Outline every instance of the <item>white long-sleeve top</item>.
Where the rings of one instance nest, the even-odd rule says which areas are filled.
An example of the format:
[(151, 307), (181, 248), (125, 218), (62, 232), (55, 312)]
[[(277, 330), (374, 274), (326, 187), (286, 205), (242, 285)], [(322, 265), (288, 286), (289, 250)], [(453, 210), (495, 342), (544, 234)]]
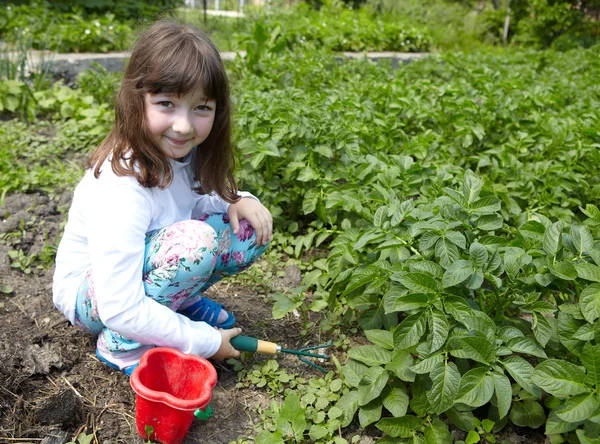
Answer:
[[(195, 182), (189, 154), (183, 162), (170, 161), (173, 172), (173, 182), (164, 189), (142, 187), (133, 176), (115, 176), (108, 161), (103, 165), (99, 178), (95, 178), (92, 170), (88, 170), (76, 188), (66, 227), (57, 252), (53, 286), (53, 303), (74, 324), (78, 289), (88, 270), (92, 270), (98, 313), (104, 325), (126, 337), (144, 344), (173, 347), (184, 352), (208, 358), (216, 353), (222, 341), (218, 331), (204, 322), (195, 322), (146, 296), (142, 279), (146, 233), (203, 214), (227, 212), (229, 204), (215, 195), (199, 195), (192, 190)], [(254, 197), (250, 193), (240, 192), (241, 197)]]

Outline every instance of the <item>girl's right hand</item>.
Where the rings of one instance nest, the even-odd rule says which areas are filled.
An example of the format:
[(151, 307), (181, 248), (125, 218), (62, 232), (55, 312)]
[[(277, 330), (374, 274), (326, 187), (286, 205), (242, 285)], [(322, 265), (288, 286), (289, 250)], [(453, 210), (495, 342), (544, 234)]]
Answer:
[(222, 339), (221, 344), (218, 350), (211, 358), (217, 360), (223, 360), (225, 359), (238, 357), (242, 354), (238, 350), (234, 349), (230, 342), (233, 337), (238, 336), (242, 332), (241, 328), (235, 328), (231, 329), (217, 329), (221, 335)]

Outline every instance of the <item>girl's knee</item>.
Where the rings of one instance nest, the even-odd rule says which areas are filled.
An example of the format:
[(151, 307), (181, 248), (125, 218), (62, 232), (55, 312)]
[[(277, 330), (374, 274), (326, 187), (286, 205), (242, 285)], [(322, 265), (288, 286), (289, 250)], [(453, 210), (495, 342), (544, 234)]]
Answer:
[(173, 238), (177, 238), (177, 243), (185, 246), (189, 249), (206, 249), (211, 250), (216, 249), (218, 245), (217, 234), (213, 228), (205, 222), (196, 220), (186, 220), (175, 223), (167, 228), (173, 233)]
[(166, 264), (175, 265), (180, 263), (183, 258), (187, 264), (204, 263), (206, 259), (212, 263), (217, 252), (218, 246), (217, 235), (214, 229), (204, 222), (193, 220), (185, 220), (173, 224), (161, 230), (153, 236), (151, 242), (147, 246), (147, 262), (152, 265), (151, 268), (157, 268), (162, 267)]

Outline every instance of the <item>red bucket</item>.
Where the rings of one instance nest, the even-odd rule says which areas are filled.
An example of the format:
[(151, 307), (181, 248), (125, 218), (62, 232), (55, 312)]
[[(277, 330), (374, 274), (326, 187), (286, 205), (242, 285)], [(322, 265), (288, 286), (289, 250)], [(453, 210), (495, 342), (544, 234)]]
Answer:
[(131, 375), (130, 383), (136, 394), (136, 425), (138, 434), (143, 438), (155, 440), (163, 444), (181, 444), (194, 418), (194, 412), (198, 409), (205, 409), (211, 399), (212, 390), (218, 380), (215, 368), (206, 359), (196, 356), (185, 354), (173, 348), (158, 347), (150, 350), (143, 355), (138, 366)]

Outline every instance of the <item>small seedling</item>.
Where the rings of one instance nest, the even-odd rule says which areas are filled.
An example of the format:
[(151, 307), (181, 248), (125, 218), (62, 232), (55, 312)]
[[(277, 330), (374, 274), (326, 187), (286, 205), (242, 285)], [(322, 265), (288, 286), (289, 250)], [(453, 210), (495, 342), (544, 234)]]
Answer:
[(90, 444), (95, 436), (92, 434), (87, 434), (83, 432), (76, 437), (77, 441), (71, 441), (65, 444)]
[(150, 438), (153, 434), (154, 433), (154, 429), (152, 426), (146, 425), (145, 425), (144, 429), (148, 439), (147, 438), (146, 444), (151, 444), (152, 442)]

